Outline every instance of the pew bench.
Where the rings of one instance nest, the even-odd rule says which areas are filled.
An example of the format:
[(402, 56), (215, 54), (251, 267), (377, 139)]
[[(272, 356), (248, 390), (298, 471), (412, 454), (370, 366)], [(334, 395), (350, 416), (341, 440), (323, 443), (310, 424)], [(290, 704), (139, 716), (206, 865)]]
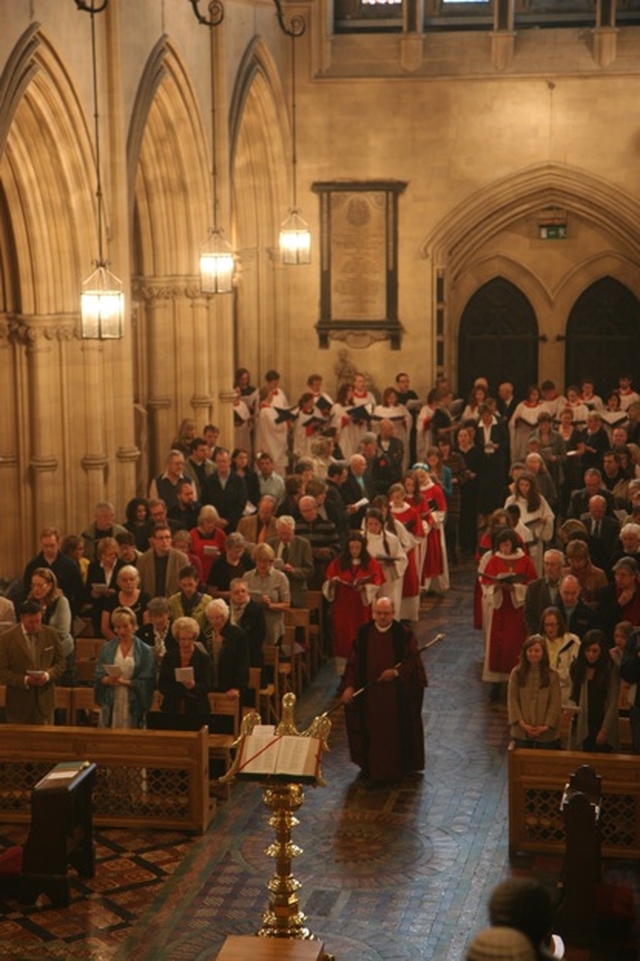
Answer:
[(116, 730), (74, 726), (54, 727), (2, 724), (0, 728), (0, 821), (7, 823), (30, 822), (31, 789), (54, 765), (62, 761), (89, 760), (97, 764), (97, 780), (94, 795), (94, 823), (99, 826), (180, 830), (203, 834), (215, 816), (216, 800), (210, 797), (209, 772), (209, 736), (206, 729), (190, 732), (135, 730)]

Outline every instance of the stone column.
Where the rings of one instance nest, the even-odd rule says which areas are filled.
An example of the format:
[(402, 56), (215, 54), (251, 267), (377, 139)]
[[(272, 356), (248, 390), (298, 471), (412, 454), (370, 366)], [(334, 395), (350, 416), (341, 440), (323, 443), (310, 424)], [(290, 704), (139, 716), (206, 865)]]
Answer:
[[(86, 475), (86, 494), (87, 518), (92, 517), (94, 505), (105, 498), (105, 472), (108, 462), (106, 450), (105, 423), (105, 385), (103, 373), (104, 349), (103, 342), (95, 340), (83, 340), (81, 348), (83, 360), (84, 382), (84, 408), (83, 412), (84, 452), (80, 463)], [(107, 349), (113, 345), (109, 344)]]
[(207, 298), (201, 294), (199, 286), (189, 286), (186, 290), (186, 295), (191, 302), (193, 324), (194, 376), (193, 383), (194, 391), (191, 401), (194, 411), (194, 416), (200, 432), (205, 424), (212, 420), (211, 368), (209, 347), (210, 335), (208, 328), (210, 322)]
[(491, 57), (493, 65), (498, 69), (502, 70), (509, 66), (513, 58), (516, 34), (514, 28), (514, 0), (495, 0), (494, 11), (494, 29), (491, 36)]
[(177, 426), (173, 422), (170, 410), (174, 404), (167, 385), (174, 379), (169, 374), (175, 362), (174, 353), (172, 308), (175, 292), (173, 286), (152, 284), (142, 280), (135, 287), (135, 298), (142, 301), (145, 315), (144, 338), (147, 354), (149, 393), (147, 404), (149, 412), (148, 455), (150, 475), (155, 476), (163, 467), (165, 457)]

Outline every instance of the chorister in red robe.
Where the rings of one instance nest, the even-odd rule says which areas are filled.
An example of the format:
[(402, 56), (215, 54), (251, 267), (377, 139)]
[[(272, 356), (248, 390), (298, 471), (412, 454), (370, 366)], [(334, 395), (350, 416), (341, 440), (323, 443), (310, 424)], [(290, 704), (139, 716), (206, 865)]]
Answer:
[[(504, 552), (504, 541), (488, 560), (481, 576), (484, 609), (485, 655), (482, 680), (494, 683), (507, 680), (512, 669), (516, 666), (526, 634), (524, 619), (524, 602), (527, 584), (536, 579), (537, 575), (531, 560), (520, 547)], [(508, 532), (515, 540), (515, 535)]]

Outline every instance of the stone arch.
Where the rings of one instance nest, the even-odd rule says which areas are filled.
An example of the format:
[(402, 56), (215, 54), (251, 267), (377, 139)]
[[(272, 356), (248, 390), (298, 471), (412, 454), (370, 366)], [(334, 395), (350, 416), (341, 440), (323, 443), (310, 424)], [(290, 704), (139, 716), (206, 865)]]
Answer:
[[(432, 290), (439, 290), (440, 304), (434, 293), (434, 313), (438, 310), (445, 315), (440, 324), (444, 346), (440, 348), (441, 371), (452, 375), (457, 366), (457, 341), (460, 319), (465, 304), (474, 291), (492, 276), (503, 275), (520, 287), (529, 298), (541, 323), (540, 365), (541, 375), (562, 381), (564, 370), (562, 352), (556, 345), (564, 340), (564, 327), (572, 302), (582, 289), (616, 263), (624, 277), (638, 270), (637, 252), (640, 235), (640, 203), (631, 194), (603, 179), (566, 165), (545, 163), (490, 184), (459, 204), (427, 237), (420, 248), (421, 255), (431, 260)], [(531, 266), (529, 257), (499, 240), (527, 224), (528, 242), (536, 242), (537, 218), (541, 210), (558, 208), (566, 212), (570, 223), (598, 234), (597, 253), (591, 250), (578, 253), (574, 262), (563, 266), (562, 271), (543, 271), (538, 262)]]
[[(287, 195), (290, 172), (290, 130), (281, 80), (274, 62), (263, 41), (256, 37), (248, 48), (239, 67), (231, 100), (230, 125), (234, 221), (242, 262), (242, 284), (237, 295), (236, 354), (237, 362), (249, 368), (256, 377), (272, 366), (286, 372), (289, 366), (290, 332), (283, 319), (289, 316), (284, 300), (288, 290), (282, 283), (277, 247), (279, 225), (285, 217), (289, 201)], [(272, 336), (277, 322), (281, 326), (278, 340)]]

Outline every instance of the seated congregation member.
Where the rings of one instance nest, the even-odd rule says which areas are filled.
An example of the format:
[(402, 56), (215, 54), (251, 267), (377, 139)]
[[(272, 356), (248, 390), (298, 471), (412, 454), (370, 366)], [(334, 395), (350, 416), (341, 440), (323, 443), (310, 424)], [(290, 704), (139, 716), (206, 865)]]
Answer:
[(55, 698), (54, 684), (65, 672), (65, 659), (57, 632), (54, 628), (42, 624), (42, 607), (38, 601), (28, 600), (21, 605), (18, 612), (20, 623), (2, 634), (2, 642), (0, 646), (0, 684), (6, 685), (6, 700), (5, 713), (7, 724), (25, 724), (52, 725), (54, 720)]
[(606, 515), (613, 516), (615, 507), (613, 495), (607, 490), (602, 481), (602, 476), (599, 470), (595, 468), (590, 468), (584, 472), (584, 487), (574, 490), (571, 494), (567, 510), (567, 519), (578, 519), (589, 511), (589, 501), (592, 496), (597, 495), (604, 496), (606, 503)]
[[(201, 632), (200, 623), (191, 617), (181, 616), (174, 621), (171, 627), (172, 635), (177, 644), (163, 657), (159, 673), (158, 688), (162, 696), (161, 711), (170, 715), (182, 715), (194, 721), (206, 724), (210, 712), (208, 698), (208, 693), (211, 689), (213, 672), (211, 659), (208, 653), (196, 644)], [(191, 668), (190, 676), (181, 675), (179, 680), (176, 672)]]
[(202, 505), (214, 505), (219, 515), (218, 524), (228, 533), (235, 530), (239, 521), (243, 514), (247, 501), (247, 489), (243, 478), (231, 470), (231, 459), (229, 451), (221, 448), (216, 454), (215, 460), (216, 470), (206, 481), (202, 493)]
[(571, 699), (580, 709), (573, 722), (572, 748), (576, 750), (591, 752), (610, 752), (618, 749), (619, 672), (608, 653), (609, 646), (603, 633), (597, 629), (586, 633), (581, 643), (578, 655), (571, 665)]
[(83, 595), (86, 588), (86, 584), (89, 565), (89, 561), (84, 555), (84, 542), (80, 536), (72, 534), (64, 537), (60, 547), (61, 554), (71, 559), (79, 567), (83, 588)]
[(629, 632), (620, 664), (620, 677), (631, 686), (629, 699), (633, 701), (630, 706), (630, 721), (632, 741), (632, 749), (634, 754), (640, 754), (640, 628), (635, 627)]
[(193, 552), (200, 560), (202, 567), (202, 579), (207, 582), (212, 565), (224, 551), (226, 536), (220, 525), (220, 518), (217, 509), (210, 505), (205, 505), (199, 511), (197, 526), (190, 531), (191, 545)]
[(143, 553), (136, 548), (134, 535), (130, 531), (126, 531), (116, 535), (116, 542), (118, 545), (120, 559), (126, 564), (136, 567), (139, 558)]
[[(75, 644), (71, 631), (72, 625), (71, 609), (68, 601), (58, 586), (55, 574), (49, 568), (35, 568), (31, 578), (31, 588), (28, 600), (37, 602), (40, 606), (42, 614), (42, 623), (52, 628), (57, 632), (62, 652), (67, 659), (73, 655)], [(73, 666), (68, 661), (68, 667)]]
[(529, 583), (526, 588), (524, 607), (525, 633), (529, 635), (539, 632), (542, 615), (546, 608), (555, 607), (558, 600), (560, 583), (562, 577), (565, 559), (562, 551), (553, 548), (545, 551), (543, 558), (543, 576)]
[(138, 563), (138, 570), (141, 576), (141, 589), (152, 596), (169, 596), (177, 591), (179, 587), (178, 580), (179, 571), (189, 563), (189, 557), (172, 546), (172, 536), (170, 528), (166, 525), (157, 524), (150, 539), (151, 548), (143, 554)]
[(226, 536), (223, 553), (212, 562), (207, 581), (207, 592), (213, 597), (221, 597), (228, 600), (231, 581), (236, 578), (242, 578), (253, 566), (253, 561), (246, 547), (245, 537), (237, 531)]
[(245, 632), (239, 627), (231, 624), (229, 620), (230, 611), (226, 601), (218, 597), (208, 604), (206, 614), (209, 625), (209, 640), (212, 665), (212, 691), (243, 696), (248, 686), (250, 661), (249, 644)]
[(106, 601), (110, 598), (115, 597), (117, 592), (117, 576), (124, 563), (120, 560), (118, 544), (113, 537), (104, 537), (98, 543), (96, 549), (96, 558), (90, 562), (87, 577), (87, 600), (91, 607), (91, 619), (95, 638), (101, 636), (102, 615)]
[[(341, 697), (344, 704), (351, 761), (360, 766), (363, 776), (373, 782), (399, 781), (404, 775), (425, 768), (424, 735), (421, 713), (427, 679), (415, 637), (409, 627), (394, 619), (394, 608), (391, 598), (381, 597), (373, 603), (373, 620), (359, 629), (350, 652), (340, 688)], [(355, 698), (355, 692), (365, 686), (367, 690)]]
[(269, 546), (275, 551), (275, 557), (274, 566), (285, 574), (289, 583), (291, 598), (291, 606), (295, 608), (304, 608), (306, 604), (306, 597), (308, 582), (315, 572), (314, 560), (310, 541), (306, 538), (295, 534), (296, 520), (289, 515), (281, 515), (276, 522), (276, 537), (268, 541)]
[(168, 599), (164, 597), (153, 597), (149, 602), (147, 608), (148, 623), (137, 629), (137, 636), (152, 648), (157, 666), (159, 666), (167, 650), (171, 650), (176, 643), (171, 633), (170, 611)]
[(187, 479), (184, 471), (185, 463), (185, 455), (179, 450), (171, 449), (165, 458), (165, 471), (152, 480), (149, 490), (149, 500), (163, 499), (168, 511), (177, 505), (177, 485), (180, 480)]
[(255, 601), (250, 596), (247, 583), (238, 577), (231, 580), (229, 604), (230, 612), (230, 624), (243, 630), (247, 638), (249, 646), (249, 662), (251, 667), (263, 667), (263, 648), (266, 638), (266, 624), (263, 604)]
[(548, 651), (540, 635), (533, 635), (524, 640), (517, 665), (510, 671), (508, 689), (508, 717), (511, 735), (517, 748), (533, 748), (556, 749), (560, 748), (559, 729), (561, 710), (561, 693), (558, 673), (550, 667)]
[(268, 544), (258, 544), (254, 550), (253, 557), (256, 567), (245, 574), (244, 580), (248, 587), (250, 596), (263, 604), (265, 616), (266, 630), (265, 644), (280, 644), (284, 633), (284, 610), (290, 608), (290, 594), (289, 583), (285, 574), (274, 568), (275, 553)]
[(330, 615), (333, 643), (333, 653), (337, 660), (337, 670), (341, 675), (356, 634), (360, 627), (371, 620), (371, 605), (383, 581), (383, 574), (379, 563), (369, 554), (364, 537), (358, 532), (350, 532), (345, 548), (340, 555), (332, 560), (327, 569), (327, 578), (323, 586), (323, 593), (330, 604)]
[(491, 699), (496, 700), (499, 695), (498, 684), (507, 680), (517, 663), (525, 636), (524, 613), (524, 601), (527, 584), (536, 579), (536, 572), (530, 559), (519, 545), (515, 533), (506, 527), (495, 533), (494, 540), (496, 545), (480, 577), (483, 597), (483, 619), (485, 635), (485, 653), (482, 679), (492, 684)]
[(615, 551), (610, 558), (610, 563), (612, 568), (618, 560), (624, 557), (629, 557), (635, 560), (640, 569), (640, 524), (633, 522), (628, 522), (621, 528), (620, 535), (621, 548)]
[(151, 499), (149, 502), (149, 509), (150, 519), (147, 550), (151, 542), (151, 537), (156, 526), (160, 525), (168, 527), (173, 535), (176, 532), (181, 529), (180, 523), (168, 517), (167, 506), (163, 499)]
[(562, 612), (556, 607), (550, 606), (542, 614), (539, 634), (546, 646), (549, 656), (550, 666), (558, 672), (561, 690), (561, 696), (563, 707), (569, 701), (571, 694), (570, 669), (580, 649), (580, 639), (574, 634), (568, 633)]
[(182, 453), (185, 458), (189, 455), (191, 448), (191, 444), (196, 437), (197, 431), (197, 426), (194, 420), (190, 418), (184, 418), (180, 424), (177, 433), (172, 442), (172, 448), (177, 451)]
[(596, 614), (592, 608), (585, 604), (580, 595), (580, 585), (578, 579), (572, 574), (565, 574), (561, 580), (559, 590), (559, 597), (556, 605), (563, 615), (568, 631), (582, 639), (585, 633), (596, 626), (597, 618)]
[(543, 570), (543, 564), (544, 544), (552, 539), (554, 531), (554, 514), (545, 498), (540, 494), (537, 482), (533, 474), (523, 471), (515, 482), (513, 495), (509, 496), (505, 502), (505, 507), (515, 503), (520, 510), (520, 516), (521, 520), (531, 533), (532, 538), (527, 545), (529, 553), (538, 577), (542, 576)]
[(139, 728), (143, 726), (146, 714), (151, 707), (155, 685), (156, 672), (154, 655), (150, 647), (136, 635), (137, 623), (136, 615), (129, 608), (116, 608), (112, 615), (112, 623), (116, 637), (103, 645), (97, 661), (94, 683), (95, 702), (100, 706), (99, 726), (113, 728)]
[(243, 535), (246, 541), (251, 544), (267, 542), (276, 536), (276, 519), (275, 515), (276, 501), (272, 495), (265, 495), (259, 499), (256, 513), (242, 518), (237, 525), (237, 532)]
[(131, 565), (125, 565), (119, 569), (116, 577), (117, 591), (105, 598), (102, 612), (101, 625), (102, 636), (109, 640), (116, 636), (111, 623), (111, 614), (117, 607), (125, 607), (133, 611), (136, 616), (138, 627), (142, 627), (147, 621), (146, 612), (151, 596), (140, 589), (140, 576), (138, 570)]
[[(553, 933), (553, 925), (555, 909), (551, 895), (544, 885), (539, 881), (529, 877), (511, 877), (497, 885), (492, 892), (488, 904), (489, 919), (494, 931), (509, 928), (522, 933), (528, 940), (534, 954), (535, 961), (549, 961), (553, 958), (560, 959), (564, 958), (564, 944), (561, 937)], [(524, 955), (518, 954), (519, 961), (525, 961)], [(502, 961), (506, 961), (505, 955), (501, 955)]]
[(193, 546), (190, 532), (186, 530), (178, 530), (173, 533), (172, 540), (172, 546), (177, 550), (186, 555), (188, 559), (188, 563), (195, 568), (199, 585), (204, 585), (204, 579), (203, 568), (201, 559), (193, 550)]
[(200, 626), (200, 631), (204, 632), (207, 625), (206, 608), (213, 598), (209, 594), (198, 591), (199, 580), (196, 569), (189, 564), (179, 571), (179, 591), (168, 598), (171, 621), (175, 622), (178, 618), (185, 617), (194, 620)]
[(359, 453), (354, 453), (350, 458), (347, 476), (340, 488), (341, 493), (351, 529), (359, 529), (363, 522), (366, 511), (375, 493), (365, 457)]
[(498, 958), (502, 961), (540, 961), (540, 955), (536, 953), (526, 936), (513, 927), (500, 926), (485, 928), (476, 933), (467, 947), (464, 957), (464, 961), (484, 961)]

